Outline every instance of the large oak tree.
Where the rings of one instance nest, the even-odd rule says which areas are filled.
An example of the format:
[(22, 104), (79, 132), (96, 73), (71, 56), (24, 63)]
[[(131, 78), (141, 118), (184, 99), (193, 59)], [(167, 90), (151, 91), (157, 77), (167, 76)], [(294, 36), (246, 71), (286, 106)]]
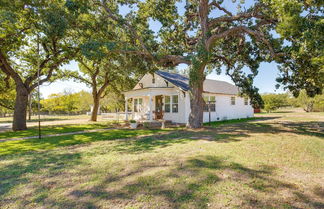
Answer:
[[(317, 78), (305, 79), (310, 78), (309, 74), (302, 73), (304, 66), (313, 75), (317, 75), (320, 71), (318, 66), (324, 51), (320, 48), (308, 58), (303, 58), (298, 50), (303, 46), (303, 42), (306, 36), (295, 31), (306, 28), (299, 22), (317, 24), (319, 34), (317, 38), (323, 34), (321, 21), (309, 21), (321, 15), (321, 2), (310, 4), (304, 1), (294, 0), (260, 0), (246, 3), (242, 1), (238, 2), (234, 1), (212, 0), (190, 0), (182, 1), (148, 0), (144, 1), (124, 0), (117, 1), (101, 0), (93, 0), (93, 5), (98, 6), (103, 17), (114, 21), (116, 27), (120, 28), (129, 36), (131, 41), (126, 44), (121, 42), (112, 50), (136, 54), (160, 67), (171, 67), (186, 63), (189, 67), (191, 100), (190, 127), (197, 128), (202, 126), (203, 116), (203, 84), (206, 74), (211, 69), (215, 69), (219, 72), (222, 66), (226, 66), (226, 72), (240, 88), (241, 92), (250, 96), (253, 103), (257, 103), (260, 99), (257, 88), (253, 86), (253, 79), (258, 73), (259, 64), (264, 61), (266, 62), (275, 61), (282, 64), (283, 78), (278, 80), (287, 86), (298, 91), (308, 85), (313, 87), (308, 89), (310, 93), (315, 87), (315, 93), (319, 93), (323, 87)], [(149, 27), (152, 20), (160, 22), (161, 26), (156, 35)], [(123, 4), (129, 5), (132, 9), (125, 15), (120, 9)], [(308, 48), (304, 47), (305, 53), (312, 50), (316, 41), (309, 42)], [(230, 4), (237, 6), (237, 10), (226, 8)], [(307, 32), (311, 36), (313, 29), (308, 26)], [(246, 74), (244, 67), (249, 68), (250, 72)], [(318, 57), (310, 63), (310, 57)], [(179, 5), (184, 7), (182, 13), (179, 9)], [(310, 64), (303, 64), (306, 59)], [(307, 84), (300, 85), (301, 81)], [(297, 30), (291, 32), (292, 28)]]
[[(14, 109), (13, 130), (22, 130), (26, 129), (26, 114), (28, 102), (28, 96), (38, 85), (52, 81), (60, 76), (58, 69), (63, 64), (68, 63), (75, 53), (70, 35), (71, 24), (75, 18), (68, 15), (64, 0), (51, 1), (29, 1), (25, 0), (9, 1), (1, 1), (0, 14), (1, 19), (0, 48), (0, 69), (7, 77), (12, 79), (14, 83), (16, 91), (16, 95)], [(39, 74), (40, 80), (37, 79)]]

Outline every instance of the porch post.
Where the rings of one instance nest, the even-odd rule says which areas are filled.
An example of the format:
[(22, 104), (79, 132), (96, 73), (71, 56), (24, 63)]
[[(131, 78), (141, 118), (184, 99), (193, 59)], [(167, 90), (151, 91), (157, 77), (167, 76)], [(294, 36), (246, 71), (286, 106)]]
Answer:
[(135, 117), (134, 112), (134, 98), (132, 98), (132, 119), (134, 120)]
[(126, 121), (128, 121), (128, 97), (125, 97), (125, 111), (126, 117)]
[(152, 96), (153, 95), (149, 94), (149, 120), (152, 121), (153, 120), (152, 113)]

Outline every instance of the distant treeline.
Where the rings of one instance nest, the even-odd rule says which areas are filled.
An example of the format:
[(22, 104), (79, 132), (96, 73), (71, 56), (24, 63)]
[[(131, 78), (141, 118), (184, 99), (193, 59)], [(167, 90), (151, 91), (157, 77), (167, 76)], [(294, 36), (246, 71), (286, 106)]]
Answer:
[(324, 94), (320, 95), (318, 95), (312, 98), (308, 96), (307, 95), (305, 91), (301, 91), (298, 97), (296, 98), (292, 96), (292, 95), (288, 93), (278, 94), (270, 93), (272, 94), (265, 94), (261, 95), (264, 102), (264, 108), (263, 108), (266, 112), (270, 112), (274, 111), (279, 108), (284, 107), (299, 107), (303, 108), (306, 112), (324, 112)]
[[(49, 95), (49, 97), (40, 101), (41, 107), (41, 114), (48, 114), (52, 115), (57, 114), (69, 114), (73, 115), (78, 114), (84, 114), (91, 111), (91, 106), (93, 105), (93, 101), (91, 93), (84, 91), (82, 91), (75, 93), (69, 91), (65, 91), (62, 93), (57, 93)], [(107, 93), (105, 97), (100, 101), (100, 108), (101, 112), (109, 112), (124, 111), (124, 100), (123, 96), (119, 93), (111, 91)], [(37, 96), (31, 98), (31, 103), (28, 108), (32, 108), (31, 114), (35, 115), (38, 111), (38, 105)], [(14, 110), (6, 108), (0, 106), (0, 117), (5, 117), (12, 116)]]
[[(41, 109), (43, 113), (52, 114), (84, 114), (91, 111), (91, 107), (93, 104), (92, 96), (91, 93), (85, 91), (81, 91), (76, 93), (67, 92), (55, 94), (52, 94), (46, 99), (41, 100)], [(124, 101), (123, 96), (117, 93), (111, 92), (112, 93), (107, 93), (105, 97), (100, 101), (100, 110), (103, 112), (112, 112), (119, 111), (124, 108)]]

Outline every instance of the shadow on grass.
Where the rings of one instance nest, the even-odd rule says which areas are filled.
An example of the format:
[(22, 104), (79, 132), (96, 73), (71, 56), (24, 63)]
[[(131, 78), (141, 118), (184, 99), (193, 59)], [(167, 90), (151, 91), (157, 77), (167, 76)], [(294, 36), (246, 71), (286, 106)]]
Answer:
[[(46, 135), (55, 134), (65, 133), (81, 131), (95, 129), (109, 128), (114, 126), (110, 123), (95, 123), (93, 124), (78, 124), (64, 125), (46, 126), (41, 128), (41, 131), (42, 135)], [(10, 131), (0, 132), (0, 139), (18, 138), (32, 136), (38, 136), (38, 128), (36, 127), (32, 127), (27, 130), (19, 131), (13, 132), (15, 131)]]
[[(82, 163), (81, 159), (81, 155), (78, 153), (63, 153), (65, 154), (57, 153), (47, 152), (45, 153), (33, 153), (29, 155), (24, 156), (23, 160), (15, 161), (12, 163), (5, 164), (0, 167), (0, 205), (4, 205), (4, 203), (11, 202), (21, 202), (21, 208), (24, 208), (24, 204), (30, 204), (31, 202), (26, 199), (20, 197), (19, 195), (25, 193), (30, 195), (30, 190), (38, 196), (32, 202), (39, 203), (50, 196), (50, 193), (46, 192), (51, 188), (38, 185), (34, 185), (34, 187), (30, 187), (31, 184), (35, 183), (34, 178), (29, 176), (41, 174), (48, 177), (52, 176), (61, 175), (61, 172), (68, 168), (71, 168), (76, 165), (80, 165)], [(8, 194), (10, 194), (12, 189), (17, 186), (21, 188), (19, 192), (17, 197), (7, 197)], [(55, 182), (46, 182), (49, 184), (55, 184)], [(26, 187), (27, 184), (29, 187)], [(39, 192), (40, 194), (36, 194)]]
[[(70, 192), (69, 196), (73, 199), (82, 200), (97, 199), (99, 198), (98, 202), (115, 203), (114, 207), (124, 207), (129, 203), (139, 202), (145, 206), (157, 206), (161, 208), (218, 208), (217, 201), (212, 199), (218, 196), (221, 200), (229, 195), (238, 199), (233, 204), (240, 208), (276, 208), (280, 207), (297, 208), (298, 205), (315, 208), (322, 208), (324, 204), (320, 202), (311, 200), (312, 198), (302, 193), (296, 185), (279, 180), (274, 177), (276, 168), (262, 165), (257, 169), (252, 169), (237, 163), (231, 162), (225, 159), (209, 155), (204, 155), (189, 159), (173, 166), (162, 166), (157, 159), (156, 164), (146, 165), (142, 165), (136, 169), (119, 175), (108, 176), (99, 183), (88, 189), (77, 189)], [(293, 195), (294, 201), (289, 201), (289, 197), (284, 197), (272, 194), (277, 194), (280, 192), (287, 192)], [(235, 190), (233, 186), (250, 188), (243, 191)], [(153, 174), (149, 172), (153, 168), (160, 169)], [(221, 184), (226, 186), (221, 188), (221, 190), (214, 189)], [(78, 202), (73, 202), (77, 206)]]
[[(293, 184), (281, 180), (276, 175), (276, 168), (261, 164), (256, 170), (229, 160), (210, 155), (201, 155), (171, 164), (157, 158), (149, 162), (141, 161), (131, 167), (115, 173), (106, 173), (100, 177), (95, 176), (97, 171), (94, 167), (84, 171), (76, 170), (84, 176), (91, 176), (99, 179), (96, 184), (84, 187), (88, 182), (84, 180), (72, 182), (59, 188), (46, 182), (42, 182), (32, 187), (33, 193), (26, 196), (35, 196), (32, 201), (46, 208), (57, 206), (63, 208), (99, 208), (105, 205), (112, 205), (117, 208), (123, 208), (128, 204), (139, 202), (145, 206), (156, 204), (161, 208), (218, 208), (217, 201), (227, 199), (228, 195), (235, 200), (233, 204), (240, 208), (323, 208), (324, 204), (305, 193)], [(28, 152), (39, 150), (48, 150), (60, 147), (106, 140), (114, 140), (118, 143), (112, 145), (104, 152), (118, 152), (128, 154), (137, 154), (149, 152), (159, 148), (165, 148), (171, 145), (185, 143), (195, 140), (203, 140), (218, 143), (228, 143), (240, 141), (254, 133), (266, 133), (271, 134), (290, 133), (323, 137), (321, 130), (324, 122), (283, 122), (279, 124), (272, 122), (265, 123), (255, 121), (231, 124), (214, 128), (207, 128), (199, 130), (111, 130), (104, 132), (81, 134), (71, 136), (51, 137), (40, 140), (36, 139), (0, 143), (0, 158), (10, 161), (0, 167), (0, 202), (7, 203), (20, 202), (22, 208), (32, 202), (20, 197), (9, 197), (12, 189), (21, 185), (30, 185), (33, 180), (31, 176), (41, 173), (46, 172), (46, 180), (54, 178), (58, 181), (62, 182), (71, 175), (67, 172), (77, 165), (83, 164), (80, 153), (70, 153), (60, 154), (60, 150), (44, 152)], [(74, 188), (63, 198), (52, 198), (51, 193), (52, 189), (59, 189), (67, 192), (70, 188)], [(323, 193), (323, 188), (319, 187), (310, 191), (314, 196), (321, 197)], [(278, 196), (280, 192), (290, 194), (286, 196)], [(19, 157), (22, 161), (9, 162)]]
[(225, 143), (236, 142), (248, 137), (253, 134), (270, 134), (291, 133), (301, 135), (314, 136), (324, 138), (324, 122), (284, 122), (278, 123), (272, 122), (254, 121), (250, 122), (234, 123), (212, 128), (210, 127), (198, 130), (165, 130), (141, 129), (137, 130), (121, 129), (109, 130), (102, 132), (87, 133), (65, 136), (50, 137), (41, 139), (31, 139), (15, 141), (0, 142), (0, 156), (22, 153), (34, 151), (54, 149), (60, 147), (80, 144), (84, 144), (97, 141), (112, 140), (123, 139), (111, 150), (114, 151), (132, 153), (144, 152), (153, 150), (157, 148), (161, 148), (169, 146), (176, 143), (185, 143), (194, 140), (200, 140), (211, 141), (221, 143)]
[(220, 121), (214, 121), (209, 123), (209, 122), (204, 123), (204, 126), (209, 127), (215, 127), (223, 125), (235, 124), (240, 123), (245, 123), (251, 121), (258, 121), (271, 120), (276, 119), (281, 117), (252, 117), (254, 118), (249, 118), (235, 119)]
[[(52, 121), (59, 121), (68, 120), (72, 120), (67, 117), (68, 118), (62, 118), (58, 117), (56, 118), (41, 118), (41, 122)], [(9, 120), (0, 120), (0, 124), (3, 123), (12, 123), (12, 119), (7, 119)], [(38, 122), (38, 119), (30, 119), (32, 120), (27, 120), (27, 122)]]
[(23, 140), (12, 141), (0, 142), (0, 156), (23, 153), (33, 151), (48, 150), (57, 148), (61, 147), (88, 143), (98, 141), (131, 138), (137, 137), (143, 135), (150, 135), (155, 134), (159, 132), (167, 132), (167, 130), (133, 130), (117, 129), (114, 129), (101, 132), (85, 133), (81, 134), (62, 136), (49, 137), (40, 139), (36, 138)]

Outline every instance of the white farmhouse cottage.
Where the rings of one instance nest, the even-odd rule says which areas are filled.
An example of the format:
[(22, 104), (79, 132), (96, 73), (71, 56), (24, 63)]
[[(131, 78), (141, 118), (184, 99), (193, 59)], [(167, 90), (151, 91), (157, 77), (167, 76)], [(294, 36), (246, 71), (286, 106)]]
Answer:
[[(130, 115), (126, 114), (126, 120), (130, 119), (139, 120), (146, 120), (150, 121), (157, 120), (169, 120), (176, 123), (187, 123), (191, 111), (190, 106), (189, 83), (189, 79), (183, 75), (161, 71), (157, 71), (153, 74), (147, 73), (136, 85), (133, 89), (124, 93), (126, 101), (125, 109), (128, 114), (128, 105), (131, 100), (132, 104), (132, 110)], [(249, 99), (238, 96), (239, 88), (227, 82), (214, 80), (206, 79), (204, 83), (204, 89), (203, 96), (206, 102), (204, 109), (204, 122), (209, 122), (209, 111), (211, 121), (253, 117), (253, 109), (250, 104)]]

